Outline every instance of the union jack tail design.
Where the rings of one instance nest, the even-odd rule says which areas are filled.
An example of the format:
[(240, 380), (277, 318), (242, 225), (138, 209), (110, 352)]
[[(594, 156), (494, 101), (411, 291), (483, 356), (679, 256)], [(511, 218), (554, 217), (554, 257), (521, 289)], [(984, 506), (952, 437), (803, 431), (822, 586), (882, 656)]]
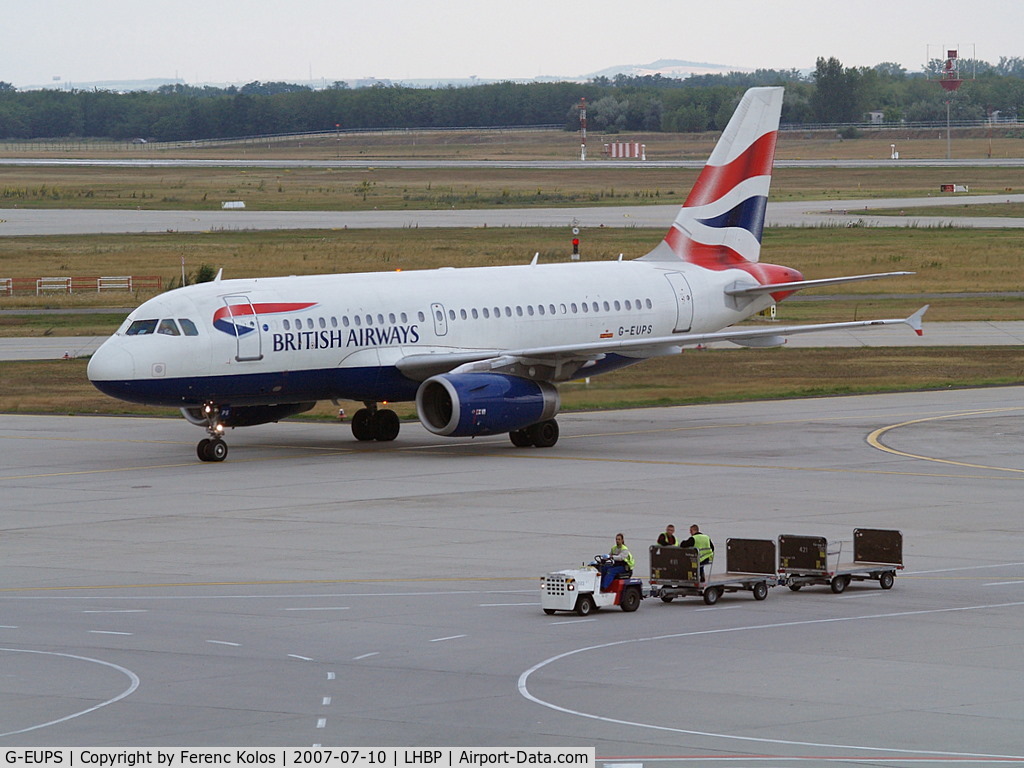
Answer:
[(749, 89), (744, 95), (676, 219), (663, 241), (642, 259), (654, 261), (686, 261), (711, 269), (721, 270), (758, 261), (783, 97), (783, 87), (760, 87)]

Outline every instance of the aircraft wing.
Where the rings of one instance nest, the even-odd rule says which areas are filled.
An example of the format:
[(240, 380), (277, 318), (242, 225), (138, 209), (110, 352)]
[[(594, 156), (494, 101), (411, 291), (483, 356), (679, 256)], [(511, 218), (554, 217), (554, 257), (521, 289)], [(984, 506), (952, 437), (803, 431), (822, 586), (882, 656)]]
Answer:
[(910, 326), (918, 335), (922, 335), (922, 318), (929, 306), (926, 305), (908, 317), (900, 318), (790, 326), (737, 328), (709, 333), (687, 333), (639, 339), (598, 341), (587, 343), (507, 350), (484, 350), (469, 352), (408, 355), (397, 362), (397, 367), (405, 376), (421, 381), (439, 373), (499, 372), (552, 381), (565, 381), (573, 378), (592, 361), (598, 361), (610, 354), (644, 358), (677, 354), (685, 347), (720, 341), (727, 341), (750, 346), (775, 346), (784, 342), (784, 337), (795, 334), (858, 328), (871, 328), (903, 324)]

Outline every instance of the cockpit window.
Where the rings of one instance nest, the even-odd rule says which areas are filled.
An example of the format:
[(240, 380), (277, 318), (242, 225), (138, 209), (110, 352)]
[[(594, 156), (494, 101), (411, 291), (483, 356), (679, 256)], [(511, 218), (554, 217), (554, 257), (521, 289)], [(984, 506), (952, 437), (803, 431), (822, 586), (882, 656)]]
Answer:
[(164, 319), (160, 321), (157, 331), (157, 333), (164, 335), (176, 336), (181, 335), (177, 325), (173, 319)]
[(145, 320), (137, 320), (131, 323), (126, 332), (127, 336), (142, 335), (149, 335), (155, 332), (159, 320), (155, 319), (149, 319)]
[(198, 336), (199, 332), (194, 322), (186, 318), (180, 318), (178, 319), (185, 336)]

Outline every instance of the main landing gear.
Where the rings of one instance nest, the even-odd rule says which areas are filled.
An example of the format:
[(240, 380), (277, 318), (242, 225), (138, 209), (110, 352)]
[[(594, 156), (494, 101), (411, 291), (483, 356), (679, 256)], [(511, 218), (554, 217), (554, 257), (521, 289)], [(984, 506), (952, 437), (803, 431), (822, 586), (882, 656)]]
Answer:
[(390, 409), (378, 409), (376, 402), (364, 402), (365, 407), (356, 411), (352, 418), (351, 425), (353, 436), (360, 441), (375, 441), (387, 442), (395, 440), (400, 432), (400, 421), (398, 415)]
[(223, 462), (227, 455), (229, 449), (222, 437), (224, 428), (219, 419), (219, 408), (211, 403), (206, 403), (201, 410), (207, 421), (206, 429), (211, 436), (200, 441), (197, 445), (197, 455), (200, 460), (206, 462)]
[(530, 447), (547, 448), (555, 445), (559, 436), (559, 428), (556, 419), (549, 419), (509, 433), (510, 441), (517, 447)]

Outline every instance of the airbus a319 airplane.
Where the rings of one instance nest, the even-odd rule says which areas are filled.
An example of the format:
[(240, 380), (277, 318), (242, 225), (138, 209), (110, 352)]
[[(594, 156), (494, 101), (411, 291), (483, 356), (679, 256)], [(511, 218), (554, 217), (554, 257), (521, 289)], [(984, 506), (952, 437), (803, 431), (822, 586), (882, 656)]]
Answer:
[(509, 433), (515, 446), (551, 447), (558, 440), (559, 383), (609, 372), (654, 357), (679, 353), (684, 347), (724, 340), (747, 346), (775, 346), (793, 333), (907, 323), (920, 335), (924, 308), (908, 318), (798, 326), (728, 328), (802, 289), (910, 273), (900, 272), (805, 280), (796, 269), (758, 262), (784, 89), (754, 88), (747, 91), (670, 229), (653, 250), (638, 259), (590, 263), (568, 262), (475, 268), (217, 280), (170, 291), (141, 304), (91, 358), (87, 372), (94, 385), (108, 395), (137, 403), (179, 407), (186, 418), (209, 432), (196, 449), (202, 461), (221, 461), (227, 456), (224, 429), (266, 423), (311, 409), (318, 400), (356, 400), (366, 404), (351, 419), (356, 439), (391, 441), (399, 434), (399, 418), (380, 403), (415, 400), (419, 420), (433, 434), (456, 437)]

